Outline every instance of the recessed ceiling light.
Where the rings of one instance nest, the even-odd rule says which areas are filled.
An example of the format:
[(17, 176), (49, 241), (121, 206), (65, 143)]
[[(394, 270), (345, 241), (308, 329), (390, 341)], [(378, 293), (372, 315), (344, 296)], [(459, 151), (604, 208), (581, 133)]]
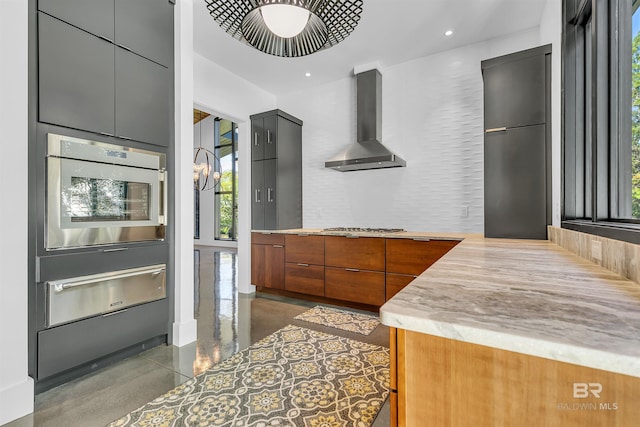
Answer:
[(305, 75), (306, 77), (310, 77), (311, 75), (311, 73), (310, 72), (306, 72)]
[(446, 36), (450, 36), (454, 33), (453, 32), (452, 30), (449, 30), (445, 31), (444, 35)]

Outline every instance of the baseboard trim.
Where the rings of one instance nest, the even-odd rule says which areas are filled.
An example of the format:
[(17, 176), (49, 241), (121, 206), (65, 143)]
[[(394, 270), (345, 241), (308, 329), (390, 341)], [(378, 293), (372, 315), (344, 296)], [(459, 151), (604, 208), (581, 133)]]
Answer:
[(27, 377), (22, 383), (15, 384), (0, 390), (0, 426), (24, 416), (32, 413), (34, 409), (34, 382), (31, 377)]
[(174, 322), (172, 329), (173, 334), (172, 337), (172, 341), (170, 344), (180, 347), (184, 346), (193, 342), (197, 341), (197, 320), (192, 319), (187, 322), (182, 323)]

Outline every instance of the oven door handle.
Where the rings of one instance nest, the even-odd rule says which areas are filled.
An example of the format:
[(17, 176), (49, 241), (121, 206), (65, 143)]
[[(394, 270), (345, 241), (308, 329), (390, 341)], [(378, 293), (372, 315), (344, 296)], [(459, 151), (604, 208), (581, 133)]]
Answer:
[(159, 171), (159, 202), (159, 212), (158, 221), (160, 225), (167, 225), (168, 193), (168, 183), (167, 170)]
[(89, 279), (66, 282), (65, 280), (48, 282), (49, 288), (54, 288), (56, 292), (61, 292), (68, 289), (93, 284), (110, 280), (116, 280), (129, 277), (148, 274), (151, 275), (157, 275), (166, 271), (166, 266), (161, 268), (153, 269), (147, 269), (139, 271), (132, 271), (120, 274), (113, 275), (109, 274), (101, 275), (97, 275)]

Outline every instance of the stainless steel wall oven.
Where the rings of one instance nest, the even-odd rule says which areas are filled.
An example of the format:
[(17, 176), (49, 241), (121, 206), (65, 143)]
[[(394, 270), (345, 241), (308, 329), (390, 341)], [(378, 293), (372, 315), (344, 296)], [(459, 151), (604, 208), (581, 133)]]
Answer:
[(48, 133), (47, 138), (47, 184), (46, 201), (45, 244), (46, 250), (54, 250), (119, 243), (164, 240), (167, 220), (166, 154)]

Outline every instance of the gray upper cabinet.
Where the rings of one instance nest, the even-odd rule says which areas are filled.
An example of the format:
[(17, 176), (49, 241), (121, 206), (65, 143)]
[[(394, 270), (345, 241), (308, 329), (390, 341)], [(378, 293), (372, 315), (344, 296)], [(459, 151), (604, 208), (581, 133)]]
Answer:
[(167, 0), (115, 0), (115, 42), (120, 45), (144, 57), (168, 67), (172, 65), (173, 57), (173, 5)]
[(166, 88), (172, 88), (169, 69), (116, 46), (115, 74), (116, 82), (115, 102), (116, 128), (116, 136), (168, 147), (170, 138), (171, 108), (171, 92)]
[(114, 134), (114, 45), (110, 43), (43, 13), (39, 13), (39, 121), (101, 133)]
[(492, 95), (484, 98), (484, 111), (485, 129), (508, 128), (545, 123), (546, 117), (545, 90), (546, 86), (545, 59), (544, 55), (533, 55), (529, 52), (512, 57), (514, 58), (502, 57), (483, 62), (483, 75), (485, 92)]
[(96, 35), (108, 38), (110, 40), (114, 40), (114, 0), (38, 0), (38, 7), (39, 10), (77, 27)]
[(251, 116), (253, 137), (252, 164), (252, 229), (257, 230), (269, 230), (298, 228), (302, 227), (302, 121), (290, 115), (279, 110), (275, 110)]

